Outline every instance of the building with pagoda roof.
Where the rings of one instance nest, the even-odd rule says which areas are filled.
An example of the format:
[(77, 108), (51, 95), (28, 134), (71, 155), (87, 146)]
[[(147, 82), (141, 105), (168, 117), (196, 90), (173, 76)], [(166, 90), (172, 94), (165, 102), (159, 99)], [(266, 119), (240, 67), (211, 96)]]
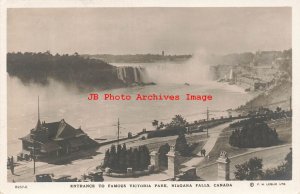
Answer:
[(29, 134), (19, 139), (22, 141), (22, 154), (33, 155), (33, 154), (37, 157), (58, 156), (67, 154), (78, 151), (82, 149), (94, 147), (98, 145), (98, 143), (89, 137), (80, 127), (76, 129), (68, 123), (63, 119), (57, 122), (46, 123), (45, 121), (41, 122), (39, 116), (36, 126), (32, 129), (31, 129)]

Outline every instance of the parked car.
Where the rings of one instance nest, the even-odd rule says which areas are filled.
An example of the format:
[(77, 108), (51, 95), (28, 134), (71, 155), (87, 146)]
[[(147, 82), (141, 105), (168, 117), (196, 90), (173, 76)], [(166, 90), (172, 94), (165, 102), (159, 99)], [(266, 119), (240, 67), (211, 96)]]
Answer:
[(52, 177), (55, 175), (51, 174), (39, 174), (35, 176), (35, 182), (53, 182)]
[(104, 180), (103, 176), (103, 172), (100, 170), (93, 170), (95, 171), (91, 171), (87, 174), (89, 175), (83, 175), (83, 181), (86, 182), (103, 182)]
[(56, 176), (52, 178), (52, 181), (55, 182), (76, 182), (78, 181), (77, 178), (74, 178), (69, 175), (58, 175), (60, 176)]

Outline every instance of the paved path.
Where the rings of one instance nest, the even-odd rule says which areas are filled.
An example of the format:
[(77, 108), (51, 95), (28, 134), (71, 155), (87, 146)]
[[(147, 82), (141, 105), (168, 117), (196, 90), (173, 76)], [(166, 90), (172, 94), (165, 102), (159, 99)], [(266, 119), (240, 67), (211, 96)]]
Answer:
[[(208, 130), (209, 136), (206, 143), (205, 144), (202, 149), (205, 149), (206, 151), (206, 156), (208, 156), (211, 151), (216, 143), (217, 140), (219, 136), (223, 129), (227, 128), (232, 122), (228, 123), (226, 123), (212, 128)], [(180, 165), (185, 166), (179, 170), (183, 172), (193, 167), (194, 167), (198, 164), (203, 160), (206, 158), (202, 156), (200, 151), (197, 155), (199, 157), (194, 157), (190, 160)], [(237, 121), (232, 121), (235, 122)]]

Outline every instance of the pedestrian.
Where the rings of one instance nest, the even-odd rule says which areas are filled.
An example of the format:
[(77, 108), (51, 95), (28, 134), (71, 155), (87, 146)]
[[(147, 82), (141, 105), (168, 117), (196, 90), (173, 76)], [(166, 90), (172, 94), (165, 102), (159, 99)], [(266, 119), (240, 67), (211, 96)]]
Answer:
[(203, 149), (203, 154), (205, 158), (206, 151), (207, 150)]
[(14, 165), (13, 160), (11, 160), (10, 165), (10, 169), (12, 174), (14, 175)]

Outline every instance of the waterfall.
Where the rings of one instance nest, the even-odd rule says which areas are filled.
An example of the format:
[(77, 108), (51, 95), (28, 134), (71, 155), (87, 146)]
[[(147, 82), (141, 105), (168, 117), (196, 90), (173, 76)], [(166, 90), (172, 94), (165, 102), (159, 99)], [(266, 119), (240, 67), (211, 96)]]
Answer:
[(143, 67), (137, 66), (136, 67), (130, 66), (124, 66), (120, 67), (117, 67), (116, 71), (117, 73), (117, 78), (125, 83), (139, 83), (143, 82), (145, 75), (145, 69)]
[(124, 69), (120, 68), (115, 69), (117, 70), (117, 75), (118, 79), (123, 81), (124, 82), (125, 82), (123, 74), (123, 70)]
[(142, 68), (139, 66), (137, 69), (137, 74), (139, 83), (140, 82), (142, 82)]
[(127, 67), (122, 67), (122, 70), (124, 71), (122, 71), (124, 79), (126, 79), (127, 75), (126, 71), (127, 69)]
[(137, 68), (135, 67), (133, 67), (134, 78), (134, 82), (137, 82), (135, 83), (139, 82), (137, 75)]
[(232, 69), (230, 70), (229, 79), (231, 80), (233, 77), (233, 70)]

